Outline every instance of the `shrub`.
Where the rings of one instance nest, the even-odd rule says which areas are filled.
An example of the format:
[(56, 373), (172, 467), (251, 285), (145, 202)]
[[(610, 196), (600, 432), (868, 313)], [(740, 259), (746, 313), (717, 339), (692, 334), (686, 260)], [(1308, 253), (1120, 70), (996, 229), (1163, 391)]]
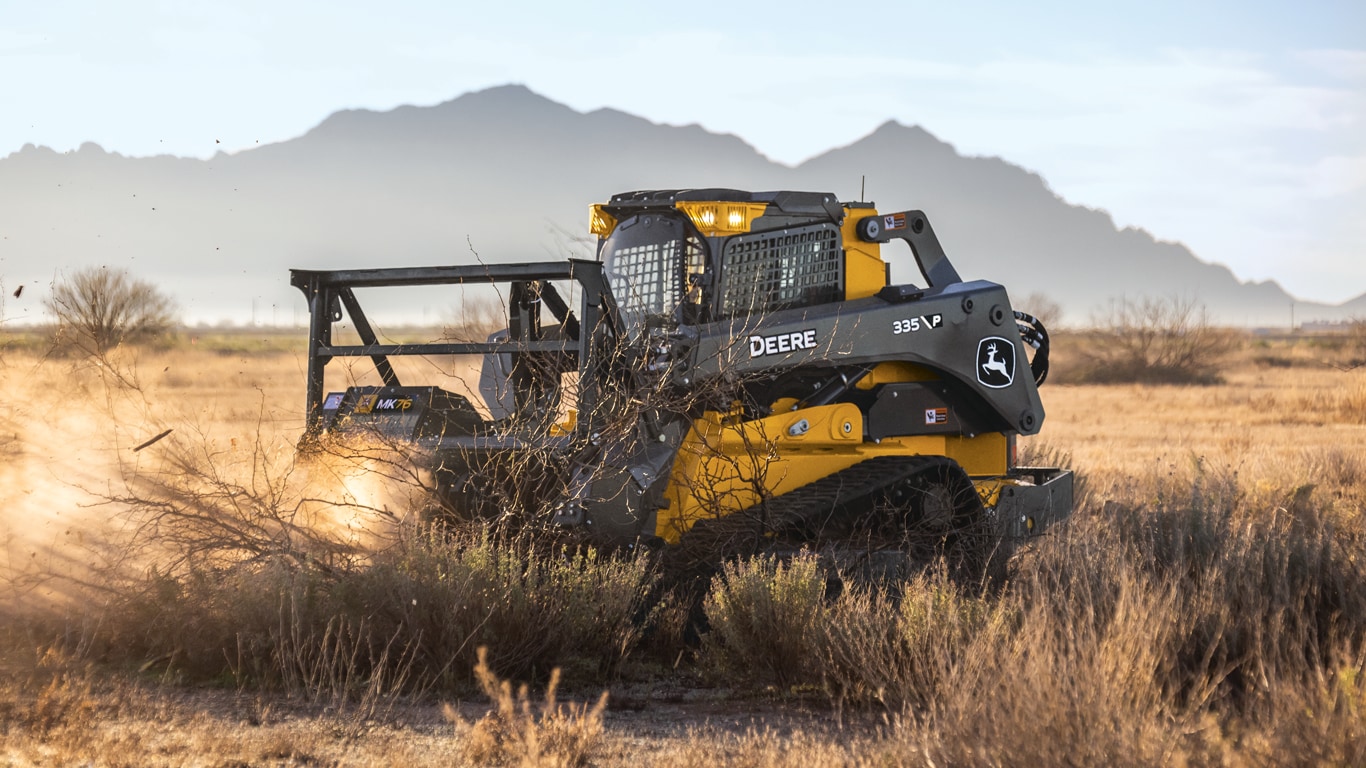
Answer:
[(909, 706), (921, 709), (937, 699), (943, 681), (951, 677), (969, 649), (980, 643), (983, 636), (993, 635), (1011, 624), (1010, 606), (984, 597), (966, 596), (947, 576), (940, 573), (914, 577), (895, 597), (863, 589), (847, 591), (829, 606), (829, 621), (822, 622), (823, 670), (824, 684), (834, 700), (851, 704), (879, 704), (896, 713)]
[(730, 681), (785, 686), (823, 686), (835, 702), (858, 705), (879, 704), (895, 712), (907, 705), (922, 705), (934, 699), (937, 689), (977, 638), (1007, 626), (1011, 608), (985, 598), (964, 595), (944, 569), (916, 577), (883, 592), (852, 583), (835, 596), (827, 598), (827, 577), (815, 555), (804, 554), (787, 560), (760, 556), (728, 564), (722, 576), (716, 578), (704, 604), (710, 631), (703, 639), (702, 658), (712, 671)]
[(476, 534), (455, 535), (434, 530), (379, 556), (373, 565), (357, 573), (342, 587), (341, 596), (351, 614), (369, 616), (380, 636), (402, 630), (415, 640), (423, 666), (445, 674), (444, 684), (457, 684), (476, 663), (475, 649), (489, 647), (488, 665), (500, 674), (521, 678), (547, 675), (554, 666), (597, 675), (612, 674), (640, 640), (640, 628), (635, 621), (656, 579), (645, 554), (614, 557), (590, 549), (537, 551), (528, 540), (500, 543)]
[(1108, 312), (1094, 322), (1095, 328), (1090, 345), (1091, 364), (1083, 366), (1078, 375), (1082, 381), (1093, 383), (1156, 383), (1211, 384), (1222, 381), (1218, 364), (1235, 347), (1236, 337), (1229, 331), (1212, 326), (1203, 306), (1190, 299), (1145, 297), (1140, 299), (1125, 299), (1111, 304)]
[(157, 664), (201, 680), (224, 680), (277, 687), (312, 698), (376, 695), (378, 686), (452, 690), (468, 683), (479, 646), (492, 647), (486, 664), (503, 674), (520, 677), (546, 676), (555, 667), (572, 665), (595, 676), (610, 675), (635, 647), (640, 631), (635, 620), (655, 579), (645, 556), (611, 558), (590, 550), (538, 554), (518, 543), (496, 543), (487, 537), (429, 532), (404, 541), (365, 564), (326, 569), (279, 557), (210, 569), (191, 568), (174, 576), (154, 573), (140, 585), (128, 586), (111, 606), (104, 630), (105, 655), (131, 660), (158, 659)]
[(125, 271), (96, 266), (79, 270), (54, 282), (50, 296), (44, 300), (45, 307), (55, 318), (58, 345), (84, 354), (102, 355), (122, 343), (146, 340), (168, 332), (175, 321), (174, 303), (152, 283), (133, 278)]
[(1346, 348), (1349, 355), (1346, 365), (1349, 369), (1366, 365), (1366, 318), (1353, 318), (1348, 325), (1347, 332)]
[(1064, 313), (1061, 305), (1046, 294), (1039, 292), (1032, 292), (1017, 302), (1012, 301), (1015, 310), (1022, 311), (1035, 317), (1050, 331), (1061, 328)]
[(756, 557), (727, 563), (722, 574), (713, 579), (711, 590), (704, 599), (704, 611), (710, 630), (703, 638), (702, 653), (714, 672), (725, 679), (785, 686), (820, 681), (820, 628), (817, 621), (823, 618), (826, 581), (814, 554), (805, 553), (787, 560), (771, 557)]
[(461, 342), (484, 342), (495, 332), (505, 329), (508, 323), (507, 309), (495, 298), (486, 296), (466, 297), (454, 310), (450, 319), (443, 327), (442, 335), (445, 340)]

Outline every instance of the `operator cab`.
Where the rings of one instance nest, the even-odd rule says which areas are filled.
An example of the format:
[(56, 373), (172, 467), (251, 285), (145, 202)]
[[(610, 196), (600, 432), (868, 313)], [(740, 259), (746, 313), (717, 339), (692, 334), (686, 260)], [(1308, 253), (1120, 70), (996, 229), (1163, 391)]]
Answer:
[[(830, 194), (790, 192), (752, 193), (726, 189), (635, 192), (615, 195), (608, 204), (592, 206), (591, 230), (599, 236), (598, 255), (630, 339), (638, 339), (643, 329), (700, 324), (837, 301), (846, 298), (846, 263), (841, 228), (847, 209)], [(879, 258), (877, 272), (886, 275)]]

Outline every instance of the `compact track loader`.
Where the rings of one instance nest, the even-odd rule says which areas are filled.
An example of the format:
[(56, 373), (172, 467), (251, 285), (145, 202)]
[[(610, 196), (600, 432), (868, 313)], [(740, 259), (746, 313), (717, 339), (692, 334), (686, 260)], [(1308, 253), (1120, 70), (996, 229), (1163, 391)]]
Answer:
[[(1071, 513), (1073, 484), (1070, 471), (1015, 465), (1015, 436), (1036, 434), (1045, 419), (1037, 388), (1048, 372), (1048, 334), (1039, 320), (1014, 310), (1002, 285), (960, 279), (922, 211), (881, 214), (869, 203), (840, 202), (832, 194), (704, 189), (626, 192), (590, 209), (597, 258), (556, 262), (292, 272), (290, 281), (304, 293), (310, 309), (306, 439), (312, 443), (365, 432), (413, 448), (432, 475), (445, 515), (579, 528), (593, 541), (616, 545), (686, 543), (695, 537), (744, 535), (751, 541), (803, 545), (842, 540), (893, 546), (912, 531), (947, 541), (969, 529), (1009, 540), (1032, 536)], [(485, 341), (382, 344), (361, 308), (356, 288), (462, 284), (495, 283), (507, 307), (507, 326)], [(482, 355), (478, 387), (464, 392), (400, 383), (389, 358), (402, 355)], [(370, 356), (383, 384), (327, 391), (326, 366), (339, 357)], [(924, 284), (892, 284), (879, 249), (894, 240), (909, 245)], [(334, 326), (348, 316), (360, 344), (333, 343)]]

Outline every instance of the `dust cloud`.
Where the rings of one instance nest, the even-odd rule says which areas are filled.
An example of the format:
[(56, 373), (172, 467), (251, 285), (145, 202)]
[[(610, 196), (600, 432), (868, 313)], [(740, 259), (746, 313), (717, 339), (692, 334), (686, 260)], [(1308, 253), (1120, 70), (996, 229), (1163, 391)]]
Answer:
[[(258, 525), (264, 538), (302, 536), (332, 551), (359, 557), (387, 543), (430, 499), (422, 477), (392, 455), (369, 449), (301, 456), (295, 448), (303, 428), (303, 361), (298, 354), (235, 356), (178, 350), (120, 360), (113, 368), (87, 362), (8, 353), (0, 361), (0, 531), (0, 612), (60, 608), (95, 599), (120, 581), (183, 560), (187, 527), (151, 526), (156, 508), (141, 501), (171, 499), (191, 513)], [(231, 544), (232, 525), (191, 530), (211, 545)], [(444, 372), (442, 385), (465, 390), (478, 374), (463, 369)], [(367, 374), (341, 369), (336, 384), (365, 383)], [(169, 429), (162, 439), (135, 450)]]
[(72, 587), (97, 583), (101, 574), (119, 566), (124, 556), (116, 542), (124, 538), (121, 524), (105, 501), (120, 474), (119, 447), (132, 438), (138, 426), (122, 427), (109, 410), (118, 408), (117, 396), (104, 389), (100, 370), (73, 370), (69, 364), (37, 358), (9, 360), (0, 369), (0, 385), (6, 395), (0, 403), (0, 577), (10, 608), (36, 601), (49, 602), (70, 594)]

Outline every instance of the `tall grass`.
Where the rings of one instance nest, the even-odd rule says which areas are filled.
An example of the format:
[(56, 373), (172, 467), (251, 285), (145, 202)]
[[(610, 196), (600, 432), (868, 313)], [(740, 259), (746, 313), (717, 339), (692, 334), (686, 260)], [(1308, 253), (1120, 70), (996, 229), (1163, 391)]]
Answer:
[(899, 736), (940, 763), (1153, 765), (1181, 759), (1209, 759), (1221, 750), (1274, 756), (1291, 743), (1314, 763), (1353, 764), (1366, 754), (1366, 730), (1359, 721), (1366, 633), (1366, 529), (1359, 508), (1314, 498), (1312, 490), (1288, 493), (1270, 508), (1251, 502), (1232, 473), (1193, 465), (1187, 473), (1133, 484), (1131, 497), (1083, 509), (1068, 528), (1015, 557), (1007, 587), (999, 594), (974, 594), (934, 574), (918, 577), (897, 594), (854, 588), (822, 601), (825, 579), (811, 557), (784, 563), (757, 561), (730, 566), (717, 580), (706, 605), (712, 631), (703, 647), (703, 658), (771, 685), (824, 687), (833, 703), (881, 707), (905, 719)]
[(564, 667), (584, 679), (609, 678), (639, 641), (640, 627), (633, 621), (655, 578), (645, 557), (608, 557), (590, 549), (536, 555), (526, 543), (498, 543), (474, 533), (418, 532), (366, 563), (343, 569), (303, 569), (286, 560), (246, 563), (231, 568), (188, 572), (174, 577), (152, 572), (135, 590), (126, 590), (108, 606), (98, 632), (102, 657), (136, 662), (153, 658), (162, 668), (193, 680), (215, 680), (318, 695), (373, 695), (377, 687), (458, 691), (470, 684), (478, 647), (490, 647), (488, 665), (499, 673), (519, 678), (548, 676), (553, 668)]

